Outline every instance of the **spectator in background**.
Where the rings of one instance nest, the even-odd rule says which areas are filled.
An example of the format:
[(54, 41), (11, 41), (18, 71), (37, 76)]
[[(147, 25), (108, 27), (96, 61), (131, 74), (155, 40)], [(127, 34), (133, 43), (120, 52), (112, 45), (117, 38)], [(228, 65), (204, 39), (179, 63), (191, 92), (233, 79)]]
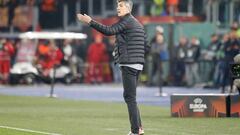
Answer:
[(73, 48), (74, 46), (74, 50), (78, 58), (82, 60), (81, 61), (85, 62), (86, 61), (87, 53), (88, 46), (86, 42), (84, 42), (81, 40), (75, 40), (74, 44)]
[(11, 56), (11, 67), (15, 64), (16, 60), (17, 52), (18, 52), (18, 48), (17, 44), (18, 44), (16, 40), (12, 39), (8, 39), (7, 44), (11, 44), (11, 45), (13, 48), (14, 52)]
[(8, 79), (11, 66), (11, 57), (14, 55), (15, 51), (13, 45), (11, 43), (7, 43), (5, 39), (1, 39), (0, 42), (0, 83), (6, 84), (7, 82), (8, 84)]
[(51, 67), (55, 67), (53, 66), (57, 65), (61, 64), (61, 62), (63, 58), (63, 54), (59, 47), (57, 46), (54, 40), (50, 40), (49, 46), (50, 48), (48, 49), (50, 49), (48, 54), (49, 58), (50, 61), (51, 59)]
[(85, 80), (86, 83), (102, 83), (103, 81), (103, 67), (102, 65), (104, 53), (106, 52), (106, 49), (104, 43), (102, 42), (103, 38), (101, 35), (97, 35), (95, 38), (95, 39), (94, 43), (90, 44), (90, 45), (87, 52), (87, 59), (88, 65), (87, 74)]
[(200, 56), (200, 43), (199, 39), (195, 38), (197, 37), (192, 37), (190, 45), (187, 49), (187, 54), (185, 59), (186, 73), (186, 79), (187, 85), (191, 87), (192, 86), (194, 86), (197, 82), (198, 84), (200, 80), (198, 72), (199, 72), (198, 69), (198, 64)]
[(167, 0), (167, 5), (168, 11), (171, 17), (172, 16), (176, 16), (174, 15), (178, 12), (178, 8), (179, 0)]
[(168, 52), (167, 51), (167, 46), (164, 40), (164, 38), (163, 34), (164, 30), (161, 26), (157, 26), (156, 29), (157, 32), (156, 33), (155, 37), (152, 42), (151, 45), (150, 56), (152, 60), (152, 64), (150, 72), (148, 76), (149, 76), (149, 85), (160, 85), (160, 82), (162, 85), (163, 73), (163, 61), (167, 59), (165, 58), (169, 56), (166, 56)]
[(58, 0), (41, 0), (40, 8), (39, 13), (39, 22), (42, 28), (57, 28), (62, 27), (62, 23), (61, 18), (62, 20), (62, 14), (63, 14), (61, 9), (61, 5), (62, 1)]
[(21, 39), (19, 43), (17, 45), (17, 49), (16, 60), (14, 60), (18, 63), (19, 62), (26, 62), (31, 63), (35, 61), (36, 61), (36, 52), (37, 48), (36, 50), (37, 46), (36, 44), (33, 40), (27, 39)]
[(225, 34), (223, 37), (221, 42), (220, 43), (219, 49), (217, 50), (216, 55), (217, 64), (215, 69), (214, 80), (214, 85), (216, 88), (220, 87), (223, 81), (224, 70), (225, 62), (224, 57), (225, 59), (225, 50), (224, 50), (226, 45), (229, 40), (229, 34)]
[[(147, 62), (145, 63), (147, 67), (147, 79), (148, 77), (147, 81), (148, 79), (147, 85), (152, 86), (152, 85), (156, 85), (157, 81), (156, 83), (156, 78), (155, 80), (153, 76), (154, 74), (153, 75), (154, 70), (153, 72), (154, 68), (154, 62), (157, 62), (153, 60), (156, 60), (153, 57), (153, 49), (150, 49), (150, 51), (148, 51), (146, 57), (147, 55)], [(155, 35), (151, 41), (151, 43), (150, 41), (151, 46), (156, 43), (157, 34), (158, 35), (162, 35), (163, 37), (164, 30), (162, 26), (157, 26), (155, 29)], [(159, 55), (159, 52), (158, 53)]]
[(237, 28), (230, 28), (232, 29), (230, 33), (229, 34), (229, 40), (226, 45), (225, 48), (225, 52), (226, 60), (231, 61), (229, 62), (233, 62), (233, 58), (239, 53), (240, 45), (240, 41), (237, 36), (236, 29)]
[(12, 20), (13, 25), (17, 31), (23, 32), (32, 30), (32, 26), (33, 14), (33, 6), (29, 5), (28, 6), (26, 5), (20, 5), (22, 6), (18, 6), (14, 9), (14, 13), (13, 22)]
[(166, 42), (165, 41), (164, 35), (161, 36), (163, 37), (161, 43), (160, 59), (161, 75), (160, 77), (162, 78), (162, 82), (160, 83), (166, 83), (168, 82), (169, 68), (169, 60), (168, 62), (169, 58), (169, 55), (168, 46)]
[(103, 82), (107, 83), (112, 82), (112, 77), (110, 63), (109, 57), (107, 53), (106, 45), (104, 44), (105, 45), (105, 49), (102, 57), (102, 62), (101, 63), (102, 67), (103, 71), (102, 69), (103, 73), (102, 71), (103, 78)]
[(0, 23), (0, 27), (4, 27), (4, 28), (8, 27), (8, 22), (9, 24), (8, 20), (9, 22), (9, 16), (8, 11), (9, 13), (8, 9), (9, 11), (8, 7), (0, 7), (0, 21), (1, 19)]
[(154, 16), (159, 16), (166, 15), (166, 12), (164, 8), (165, 2), (165, 0), (153, 0), (154, 3), (151, 8), (151, 15)]
[(37, 54), (36, 58), (37, 56), (37, 61), (44, 61), (45, 60), (48, 53), (50, 49), (49, 45), (49, 41), (41, 40), (40, 40), (37, 48), (37, 52), (36, 56)]
[(216, 52), (217, 52), (219, 48), (221, 43), (218, 35), (217, 34), (213, 34), (212, 36), (211, 34), (211, 41), (209, 45), (208, 46), (206, 51), (207, 51), (204, 58), (207, 60), (214, 61), (216, 60)]
[(66, 38), (63, 42), (63, 48), (62, 48), (64, 56), (64, 60), (67, 64), (68, 66), (70, 64), (72, 55), (73, 55), (73, 51), (71, 43), (71, 40), (67, 39)]
[(45, 76), (49, 76), (50, 70), (55, 66), (61, 64), (62, 58), (63, 60), (63, 55), (62, 51), (58, 48), (54, 40), (51, 40), (49, 43), (49, 49), (47, 53), (45, 55), (43, 60), (42, 58), (39, 62), (39, 63), (41, 66), (42, 70), (42, 74)]
[(115, 44), (115, 40), (116, 40), (115, 36), (110, 36), (108, 39), (107, 43), (106, 44), (107, 47), (106, 48), (110, 63), (112, 72), (113, 79), (115, 83), (121, 83), (122, 81), (120, 69), (118, 65), (115, 65), (113, 55), (112, 55), (114, 48)]
[(229, 85), (230, 83), (230, 66), (229, 64), (233, 62), (233, 58), (238, 54), (239, 54), (240, 46), (240, 42), (238, 38), (237, 39), (237, 35), (235, 27), (231, 27), (231, 32), (229, 34), (229, 39), (225, 44), (225, 49), (224, 47), (225, 53), (225, 60), (224, 73), (222, 85), (222, 93), (226, 92), (225, 91), (225, 86)]
[(73, 60), (77, 58), (74, 57), (73, 51), (72, 40), (66, 39), (63, 41), (63, 45), (62, 49), (64, 57), (63, 60), (63, 64), (69, 66), (71, 70), (71, 73), (74, 75), (72, 76), (77, 76), (77, 60)]
[(185, 77), (185, 65), (184, 61), (187, 56), (187, 51), (188, 41), (186, 37), (180, 37), (179, 41), (179, 45), (176, 47), (175, 52), (176, 52), (174, 58), (175, 62), (174, 71), (174, 83), (176, 86), (180, 86), (184, 85)]
[(207, 61), (210, 65), (210, 69), (209, 70), (206, 74), (207, 78), (206, 77), (208, 83), (209, 82), (216, 82), (216, 80), (214, 80), (214, 75), (218, 64), (217, 64), (218, 62), (216, 56), (217, 52), (220, 48), (221, 44), (221, 42), (218, 35), (216, 34), (212, 34), (211, 37), (211, 41), (208, 46), (207, 49), (208, 50), (203, 51), (203, 55), (204, 55), (203, 59)]
[(84, 41), (78, 40), (74, 40), (73, 44), (72, 48), (73, 47), (74, 54), (75, 54), (74, 58), (74, 62), (76, 59), (77, 65), (77, 71), (76, 82), (82, 82), (84, 81), (85, 67), (86, 67), (85, 64), (85, 60), (87, 52), (87, 48), (86, 45), (87, 47), (86, 43), (82, 42)]
[(38, 47), (38, 51), (39, 55), (46, 55), (49, 51), (49, 41), (40, 40), (39, 43)]
[(233, 31), (236, 35), (239, 28), (239, 26), (238, 22), (233, 22), (230, 27), (232, 33)]

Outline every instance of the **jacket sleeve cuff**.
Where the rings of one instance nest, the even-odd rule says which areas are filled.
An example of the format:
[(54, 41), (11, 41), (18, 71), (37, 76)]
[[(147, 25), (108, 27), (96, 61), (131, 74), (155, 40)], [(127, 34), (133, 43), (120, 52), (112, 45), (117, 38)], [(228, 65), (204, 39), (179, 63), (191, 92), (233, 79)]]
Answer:
[(89, 24), (90, 27), (91, 25), (91, 27), (95, 25), (96, 23), (96, 21), (92, 20), (91, 20)]

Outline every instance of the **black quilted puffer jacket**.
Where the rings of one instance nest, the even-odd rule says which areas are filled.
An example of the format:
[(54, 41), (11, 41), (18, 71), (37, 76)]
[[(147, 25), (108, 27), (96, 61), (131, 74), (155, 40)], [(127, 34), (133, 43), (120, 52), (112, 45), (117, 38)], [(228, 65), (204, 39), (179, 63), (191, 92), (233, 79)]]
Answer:
[(119, 21), (111, 26), (106, 26), (97, 22), (93, 20), (90, 22), (90, 26), (103, 34), (108, 36), (112, 35), (116, 35), (116, 45), (113, 54), (115, 61), (115, 63), (126, 64), (144, 64), (145, 60), (144, 58), (145, 54), (149, 49), (150, 47), (146, 39), (146, 35), (143, 27), (139, 22), (138, 20), (134, 18), (131, 14), (128, 14), (123, 17), (121, 17)]

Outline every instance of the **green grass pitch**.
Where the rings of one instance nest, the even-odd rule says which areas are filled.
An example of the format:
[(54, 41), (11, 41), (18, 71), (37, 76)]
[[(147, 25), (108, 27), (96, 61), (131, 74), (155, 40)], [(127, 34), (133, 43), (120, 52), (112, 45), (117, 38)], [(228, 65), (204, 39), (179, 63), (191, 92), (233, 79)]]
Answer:
[[(103, 102), (81, 101), (68, 100), (32, 97), (26, 97), (6, 96), (0, 95), (0, 126), (6, 126), (45, 132), (56, 133), (64, 135), (126, 135), (129, 130), (129, 126), (126, 106), (122, 103), (109, 103)], [(170, 109), (161, 107), (140, 105), (141, 113), (145, 130), (145, 135), (240, 135), (240, 118), (170, 118)], [(0, 135), (41, 135), (41, 134), (19, 131), (10, 129), (0, 128)]]

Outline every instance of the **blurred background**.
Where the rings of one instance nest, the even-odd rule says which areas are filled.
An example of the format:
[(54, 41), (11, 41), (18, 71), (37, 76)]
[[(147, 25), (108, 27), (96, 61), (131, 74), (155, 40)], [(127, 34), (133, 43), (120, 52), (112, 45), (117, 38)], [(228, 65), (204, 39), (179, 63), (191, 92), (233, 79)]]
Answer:
[[(115, 40), (115, 37), (108, 37), (104, 36), (78, 21), (76, 17), (76, 13), (86, 13), (103, 24), (110, 25), (117, 21), (116, 12), (116, 0), (0, 0), (0, 85), (33, 84), (50, 83), (54, 74), (57, 82), (68, 84), (90, 84), (121, 83), (121, 76), (118, 66), (114, 65), (112, 54)], [(153, 46), (146, 56), (145, 68), (140, 77), (140, 81), (142, 85), (150, 86), (178, 86), (191, 87), (216, 88), (224, 87), (230, 85), (229, 63), (233, 62), (234, 56), (239, 53), (240, 45), (240, 0), (134, 0), (133, 14), (143, 24), (147, 33), (149, 42)], [(87, 37), (78, 39), (64, 38), (64, 32), (73, 32), (86, 34)], [(51, 33), (48, 38), (40, 37), (47, 34), (42, 32), (58, 32), (60, 38), (51, 38)], [(38, 37), (21, 37), (26, 32), (34, 32), (40, 34)]]

